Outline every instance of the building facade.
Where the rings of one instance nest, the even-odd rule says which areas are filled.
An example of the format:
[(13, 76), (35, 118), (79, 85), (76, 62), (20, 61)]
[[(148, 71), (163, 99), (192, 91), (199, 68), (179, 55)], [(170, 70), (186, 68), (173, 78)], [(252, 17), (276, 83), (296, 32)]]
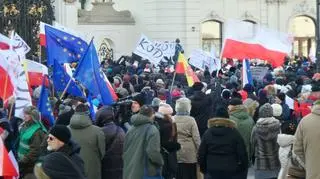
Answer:
[(316, 0), (112, 0), (80, 0), (79, 2), (74, 0), (54, 1), (56, 21), (61, 24), (80, 32), (88, 40), (94, 37), (97, 49), (101, 58), (110, 58), (117, 59), (123, 55), (131, 55), (141, 34), (148, 36), (151, 40), (172, 41), (179, 38), (187, 56), (193, 49), (200, 48), (208, 51), (214, 46), (219, 54), (222, 43), (224, 23), (229, 19), (238, 19), (265, 26), (279, 31), (291, 33), (294, 37), (293, 51), (291, 55), (301, 55), (308, 56), (310, 52), (315, 51), (315, 40)]

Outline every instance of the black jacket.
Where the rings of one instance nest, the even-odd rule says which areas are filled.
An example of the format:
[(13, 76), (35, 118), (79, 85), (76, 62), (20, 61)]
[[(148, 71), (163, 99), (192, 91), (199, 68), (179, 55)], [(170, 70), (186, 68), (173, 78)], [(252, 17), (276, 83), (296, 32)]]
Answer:
[(75, 142), (71, 140), (70, 141), (70, 142), (66, 144), (59, 149), (58, 148), (57, 152), (61, 152), (65, 154), (70, 157), (71, 161), (73, 161), (73, 162), (78, 168), (82, 173), (82, 174), (86, 173), (84, 171), (84, 162), (82, 158), (80, 157), (80, 153), (81, 147)]
[(242, 173), (248, 169), (248, 159), (245, 144), (240, 134), (235, 127), (237, 125), (232, 121), (227, 119), (221, 118), (214, 118), (209, 120), (208, 124), (210, 127), (203, 136), (198, 153), (198, 161), (200, 165), (200, 168), (203, 173), (214, 173), (217, 171), (222, 171), (236, 173)]
[(213, 111), (212, 110), (212, 100), (210, 96), (208, 95), (207, 95), (201, 91), (195, 91), (193, 95), (193, 96), (190, 97), (192, 107), (191, 108), (190, 116), (194, 117), (197, 123), (200, 135), (201, 137), (207, 129), (207, 122), (212, 115)]

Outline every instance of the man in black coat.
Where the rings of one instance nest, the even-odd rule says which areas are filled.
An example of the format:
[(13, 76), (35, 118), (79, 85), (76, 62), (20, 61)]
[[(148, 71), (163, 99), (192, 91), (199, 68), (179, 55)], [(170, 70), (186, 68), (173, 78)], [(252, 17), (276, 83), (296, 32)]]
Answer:
[(242, 137), (236, 128), (236, 123), (228, 119), (229, 117), (228, 112), (223, 108), (218, 108), (215, 118), (209, 120), (208, 123), (209, 128), (204, 134), (199, 148), (198, 155), (198, 163), (199, 163), (201, 172), (207, 175), (208, 178), (222, 179), (228, 178), (229, 179), (247, 179), (248, 164), (248, 160), (247, 153), (244, 141)]
[(201, 82), (197, 82), (192, 86), (193, 90), (193, 94), (190, 98), (192, 107), (191, 110), (190, 115), (195, 118), (195, 119), (197, 123), (200, 135), (201, 137), (207, 129), (207, 122), (212, 115), (212, 107), (213, 103), (212, 102), (212, 98), (208, 95), (207, 95), (202, 91), (204, 87), (204, 86)]
[(65, 154), (70, 157), (71, 161), (78, 167), (79, 171), (81, 171), (84, 175), (84, 162), (80, 156), (79, 154), (81, 149), (80, 146), (73, 141), (71, 139), (71, 133), (67, 126), (63, 125), (57, 125), (53, 126), (49, 133), (47, 140), (47, 150), (50, 152), (61, 152)]

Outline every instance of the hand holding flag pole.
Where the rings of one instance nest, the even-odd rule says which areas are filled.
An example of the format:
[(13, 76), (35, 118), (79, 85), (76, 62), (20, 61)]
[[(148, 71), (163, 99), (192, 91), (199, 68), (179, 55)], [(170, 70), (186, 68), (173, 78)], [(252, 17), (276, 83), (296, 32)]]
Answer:
[(63, 92), (60, 97), (60, 99), (61, 101), (64, 96), (71, 83), (72, 79), (71, 77), (67, 84), (64, 90), (63, 91)]

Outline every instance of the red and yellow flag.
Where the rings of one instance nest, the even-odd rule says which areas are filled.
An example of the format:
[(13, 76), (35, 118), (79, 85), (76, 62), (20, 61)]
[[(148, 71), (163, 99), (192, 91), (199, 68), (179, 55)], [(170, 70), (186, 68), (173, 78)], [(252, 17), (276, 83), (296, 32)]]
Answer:
[(176, 66), (176, 73), (181, 74), (185, 74), (187, 79), (188, 85), (190, 87), (196, 82), (200, 82), (199, 78), (197, 76), (194, 72), (191, 67), (188, 63), (183, 54), (179, 53), (178, 60)]

